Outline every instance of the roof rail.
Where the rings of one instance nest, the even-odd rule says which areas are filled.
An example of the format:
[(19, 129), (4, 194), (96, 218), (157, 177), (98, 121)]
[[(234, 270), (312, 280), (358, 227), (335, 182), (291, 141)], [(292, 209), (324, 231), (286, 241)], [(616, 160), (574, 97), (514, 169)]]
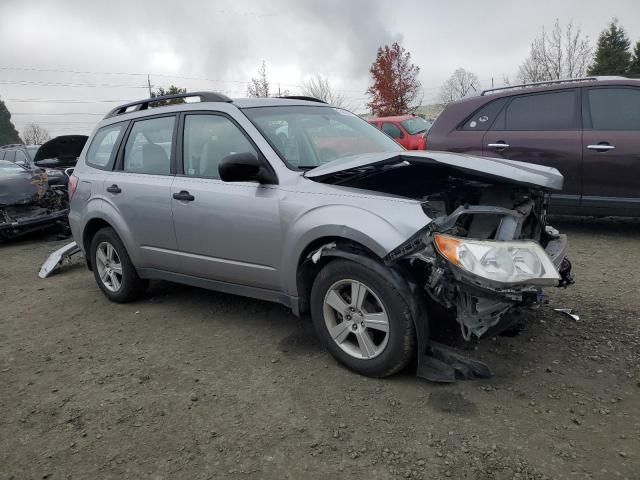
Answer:
[(4, 145), (0, 146), (0, 149), (3, 148), (23, 147), (26, 146), (23, 144), (6, 144), (8, 145)]
[[(160, 96), (150, 98), (121, 105), (113, 109), (104, 117), (105, 119), (126, 113), (143, 110), (147, 110), (151, 104), (168, 100), (182, 98), (199, 97), (201, 102), (220, 102), (231, 103), (232, 99), (223, 94), (212, 92), (187, 92), (189, 93)], [(128, 110), (132, 107), (138, 107), (131, 110)]]
[(288, 95), (284, 96), (277, 97), (277, 98), (308, 101), (320, 103), (327, 104), (327, 102), (318, 98), (313, 97), (309, 96)]
[(507, 86), (488, 89), (482, 91), (480, 95), (483, 96), (489, 93), (514, 89), (538, 86), (558, 84), (578, 82), (604, 80), (623, 80), (627, 78), (620, 76), (590, 76), (592, 77), (587, 77), (567, 79), (563, 79), (544, 81), (527, 83), (516, 85)]

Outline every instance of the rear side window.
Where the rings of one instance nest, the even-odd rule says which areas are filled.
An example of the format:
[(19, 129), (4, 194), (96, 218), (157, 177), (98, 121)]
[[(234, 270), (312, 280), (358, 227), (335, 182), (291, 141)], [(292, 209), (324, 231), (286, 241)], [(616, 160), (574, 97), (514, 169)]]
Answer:
[(382, 126), (382, 131), (383, 131), (393, 138), (402, 138), (403, 134), (401, 130), (395, 125), (390, 123), (383, 123)]
[(137, 121), (133, 125), (125, 146), (124, 161), (124, 171), (138, 173), (161, 175), (170, 175), (170, 164), (175, 116), (170, 116)]
[(13, 162), (15, 158), (15, 151), (13, 150), (8, 150), (10, 151), (6, 151), (5, 155), (4, 160)]
[(110, 162), (113, 156), (115, 147), (124, 127), (122, 123), (104, 127), (97, 131), (86, 154), (86, 163), (97, 168), (105, 168)]
[(590, 109), (591, 125), (592, 129), (597, 130), (640, 130), (640, 89), (632, 88), (598, 88), (588, 90), (588, 97)]
[[(531, 131), (570, 130), (580, 128), (577, 113), (577, 91), (566, 91), (515, 97), (506, 108), (504, 121), (505, 121), (504, 129), (510, 131)], [(501, 129), (496, 121), (495, 129)]]
[(509, 98), (500, 98), (487, 104), (478, 110), (470, 117), (466, 120), (462, 127), (463, 130), (476, 131), (485, 131), (490, 128), (507, 101)]

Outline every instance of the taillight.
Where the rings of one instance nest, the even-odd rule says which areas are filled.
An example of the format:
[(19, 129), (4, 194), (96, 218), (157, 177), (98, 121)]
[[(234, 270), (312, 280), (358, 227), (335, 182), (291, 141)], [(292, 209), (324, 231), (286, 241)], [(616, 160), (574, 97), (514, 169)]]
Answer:
[(78, 177), (72, 174), (69, 178), (68, 187), (68, 195), (70, 201), (76, 190), (78, 183)]

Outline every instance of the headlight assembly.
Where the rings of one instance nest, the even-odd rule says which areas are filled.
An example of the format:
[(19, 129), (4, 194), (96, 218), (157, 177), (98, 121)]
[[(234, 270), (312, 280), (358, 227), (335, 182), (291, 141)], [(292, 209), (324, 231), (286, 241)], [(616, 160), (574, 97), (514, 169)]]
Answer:
[(435, 234), (434, 242), (438, 252), (450, 262), (463, 270), (478, 276), (497, 282), (508, 284), (557, 285), (560, 277), (549, 257), (539, 244), (534, 241), (487, 241), (467, 239), (439, 234)]

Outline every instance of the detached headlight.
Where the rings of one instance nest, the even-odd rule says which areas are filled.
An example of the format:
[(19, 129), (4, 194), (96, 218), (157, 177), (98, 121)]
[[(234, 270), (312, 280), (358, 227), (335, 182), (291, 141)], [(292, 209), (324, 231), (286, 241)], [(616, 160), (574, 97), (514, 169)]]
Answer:
[(481, 277), (497, 282), (509, 284), (516, 284), (521, 283), (543, 285), (556, 285), (560, 278), (556, 269), (546, 253), (539, 244), (533, 241), (481, 241), (436, 234), (434, 240), (437, 250), (450, 262), (466, 271)]
[(46, 168), (45, 171), (48, 176), (60, 176), (64, 174), (65, 173), (59, 170)]

